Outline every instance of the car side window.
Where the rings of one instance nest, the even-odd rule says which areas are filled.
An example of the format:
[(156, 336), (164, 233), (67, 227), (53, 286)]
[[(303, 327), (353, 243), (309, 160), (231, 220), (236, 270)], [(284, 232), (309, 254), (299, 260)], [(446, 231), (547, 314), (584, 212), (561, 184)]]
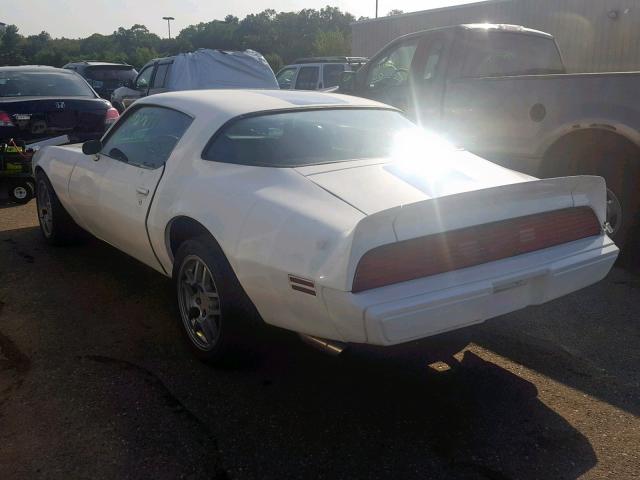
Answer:
[(101, 153), (117, 160), (136, 166), (149, 169), (155, 169), (164, 165), (178, 142), (192, 122), (192, 118), (186, 114), (167, 108), (152, 106), (142, 106), (129, 113), (122, 121), (117, 124), (114, 131), (109, 135), (104, 144)]
[(277, 81), (280, 89), (292, 89), (293, 82), (297, 68), (285, 68), (278, 73), (277, 77)]
[(150, 84), (153, 71), (153, 65), (142, 70), (138, 76), (135, 83), (135, 89), (142, 90), (148, 88)]
[(158, 65), (154, 79), (153, 83), (152, 88), (164, 88), (166, 79), (170, 64), (166, 63)]
[(301, 67), (296, 81), (295, 89), (304, 90), (314, 90), (317, 88), (319, 77), (319, 66), (307, 66), (305, 67)]
[(341, 78), (342, 74), (346, 67), (342, 64), (328, 64), (323, 66), (323, 74), (324, 88), (328, 88), (333, 87), (339, 85)]
[(444, 41), (440, 39), (435, 39), (429, 47), (425, 64), (425, 67), (423, 75), (423, 80), (430, 80), (434, 79), (437, 74), (438, 69), (441, 59), (443, 55), (444, 45)]
[(410, 76), (410, 70), (417, 48), (419, 42), (419, 38), (413, 38), (397, 45), (391, 48), (370, 67), (367, 73), (366, 84), (369, 89), (377, 89), (387, 87), (397, 87), (402, 86), (408, 83)]

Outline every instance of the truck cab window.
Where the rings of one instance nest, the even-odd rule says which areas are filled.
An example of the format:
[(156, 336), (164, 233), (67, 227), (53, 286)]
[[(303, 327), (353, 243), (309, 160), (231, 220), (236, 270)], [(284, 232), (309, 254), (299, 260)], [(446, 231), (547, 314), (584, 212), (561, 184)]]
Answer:
[(551, 37), (507, 32), (470, 32), (464, 44), (467, 57), (462, 70), (462, 77), (482, 77), (551, 74), (565, 73), (560, 54), (554, 41)]
[(366, 84), (369, 89), (376, 89), (388, 87), (395, 87), (402, 86), (408, 83), (410, 75), (410, 68), (419, 42), (419, 38), (414, 38), (393, 47), (389, 50), (373, 64), (367, 73)]

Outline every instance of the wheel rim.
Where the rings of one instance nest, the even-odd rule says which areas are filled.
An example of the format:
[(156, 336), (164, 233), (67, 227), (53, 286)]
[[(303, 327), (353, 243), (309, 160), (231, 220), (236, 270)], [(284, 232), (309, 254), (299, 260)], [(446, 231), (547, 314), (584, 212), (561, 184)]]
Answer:
[(13, 193), (16, 199), (20, 200), (24, 200), (27, 196), (28, 194), (27, 189), (22, 186), (17, 186), (13, 188)]
[(183, 262), (180, 268), (177, 285), (177, 293), (180, 312), (184, 327), (194, 345), (201, 350), (209, 351), (214, 348), (220, 338), (221, 312), (218, 291), (211, 273), (204, 261), (195, 255), (189, 255)]
[(53, 229), (53, 221), (51, 204), (51, 200), (47, 185), (44, 181), (40, 181), (38, 184), (37, 194), (38, 214), (40, 224), (45, 236), (50, 237)]
[(621, 227), (622, 223), (622, 207), (621, 203), (618, 198), (613, 191), (607, 189), (607, 221), (611, 229), (611, 236), (615, 237)]

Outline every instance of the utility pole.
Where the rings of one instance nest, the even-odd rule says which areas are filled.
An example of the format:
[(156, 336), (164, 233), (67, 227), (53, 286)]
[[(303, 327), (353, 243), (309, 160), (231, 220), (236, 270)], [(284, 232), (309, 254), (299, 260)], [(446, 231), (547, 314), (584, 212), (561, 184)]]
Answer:
[(166, 20), (168, 25), (168, 31), (169, 39), (171, 39), (171, 35), (170, 22), (173, 20), (175, 20), (175, 18), (170, 16), (161, 17), (164, 19), (162, 20)]
[(376, 5), (375, 18), (378, 18), (378, 0), (376, 0)]

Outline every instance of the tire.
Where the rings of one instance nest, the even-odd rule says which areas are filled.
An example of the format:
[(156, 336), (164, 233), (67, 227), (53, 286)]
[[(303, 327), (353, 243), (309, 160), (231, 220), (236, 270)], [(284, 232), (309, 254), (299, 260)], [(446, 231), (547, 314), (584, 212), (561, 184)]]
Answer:
[(125, 109), (124, 105), (120, 102), (114, 102), (113, 105), (114, 109), (115, 107), (121, 116)]
[(607, 219), (614, 231), (610, 236), (624, 253), (625, 247), (638, 239), (637, 231), (639, 227), (640, 199), (638, 192), (638, 183), (640, 179), (640, 149), (625, 139), (607, 131), (596, 131), (578, 133), (572, 141), (565, 142), (553, 148), (547, 157), (545, 163), (547, 167), (544, 176), (561, 175), (596, 175), (604, 177), (607, 184)]
[(60, 202), (48, 178), (44, 172), (40, 171), (36, 175), (36, 196), (38, 216), (41, 233), (46, 242), (52, 245), (66, 245), (75, 244), (88, 239), (88, 234), (77, 225)]
[(25, 180), (18, 180), (11, 183), (9, 189), (9, 194), (12, 201), (19, 204), (25, 204), (29, 202), (33, 197), (33, 191), (32, 184)]
[(235, 359), (259, 323), (255, 321), (257, 314), (218, 244), (207, 234), (182, 242), (176, 253), (172, 275), (174, 282), (179, 323), (190, 350), (200, 360), (208, 363), (219, 364)]

